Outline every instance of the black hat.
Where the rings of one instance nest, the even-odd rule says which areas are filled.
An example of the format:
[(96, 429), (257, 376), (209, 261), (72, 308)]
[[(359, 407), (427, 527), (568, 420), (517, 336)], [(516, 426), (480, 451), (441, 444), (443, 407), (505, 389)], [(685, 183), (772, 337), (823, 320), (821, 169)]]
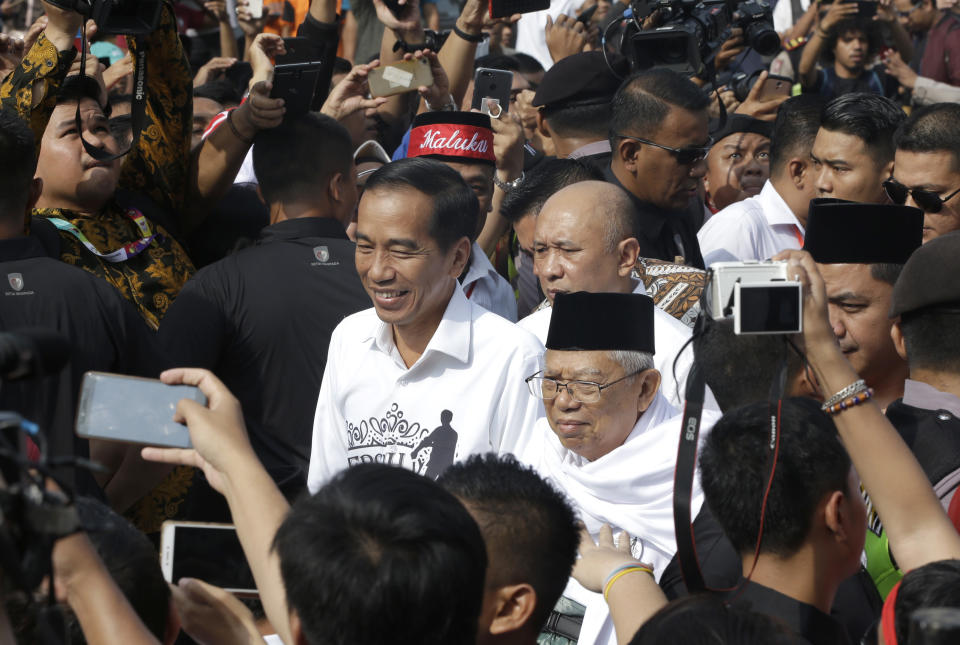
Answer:
[(640, 294), (575, 292), (567, 294), (558, 294), (554, 302), (546, 345), (547, 349), (566, 351), (620, 350), (643, 352), (653, 354), (655, 350), (654, 335), (654, 303), (649, 296)]
[(816, 262), (823, 264), (860, 263), (864, 264), (885, 263), (903, 264), (922, 243), (923, 213), (918, 208), (902, 205), (857, 203), (834, 199), (814, 199), (810, 203), (804, 246)]
[(726, 122), (721, 129), (719, 121), (712, 121), (710, 125), (711, 137), (717, 142), (730, 135), (737, 133), (751, 133), (758, 134), (767, 138), (772, 138), (773, 127), (771, 122), (760, 120), (748, 115), (740, 114), (728, 114)]
[(602, 52), (590, 51), (572, 55), (560, 60), (545, 73), (533, 99), (532, 106), (554, 108), (609, 103), (613, 98), (623, 79), (629, 72), (629, 66), (625, 58), (611, 55), (609, 66)]
[(953, 309), (960, 314), (960, 283), (955, 278), (960, 270), (960, 232), (952, 232), (932, 239), (915, 252), (906, 263), (893, 289), (890, 317), (894, 317), (924, 308), (937, 306)]

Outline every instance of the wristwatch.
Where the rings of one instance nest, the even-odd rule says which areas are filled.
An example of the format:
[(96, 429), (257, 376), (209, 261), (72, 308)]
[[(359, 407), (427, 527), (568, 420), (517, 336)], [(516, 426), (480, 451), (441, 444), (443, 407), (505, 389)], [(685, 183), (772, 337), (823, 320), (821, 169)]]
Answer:
[(520, 177), (508, 182), (503, 182), (495, 173), (493, 179), (495, 186), (506, 192), (510, 192), (520, 186), (523, 182), (525, 178), (525, 175), (522, 170)]

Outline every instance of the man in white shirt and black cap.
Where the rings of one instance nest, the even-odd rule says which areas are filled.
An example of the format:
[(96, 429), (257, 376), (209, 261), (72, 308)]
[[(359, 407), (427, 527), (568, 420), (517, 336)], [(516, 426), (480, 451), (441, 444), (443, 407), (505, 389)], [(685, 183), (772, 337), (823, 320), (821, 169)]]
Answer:
[(391, 463), (434, 477), (453, 462), (475, 453), (519, 451), (543, 408), (527, 394), (523, 378), (539, 369), (543, 348), (536, 338), (468, 300), (456, 281), (467, 263), (477, 208), (477, 198), (456, 171), (429, 159), (406, 159), (386, 165), (371, 176), (359, 205), (356, 260), (359, 277), (375, 307), (348, 317), (333, 331), (315, 418), (308, 486), (314, 492), (341, 469), (357, 463)]
[[(540, 420), (522, 457), (567, 494), (588, 530), (596, 535), (603, 523), (630, 534), (632, 556), (649, 565), (653, 575), (658, 578), (676, 551), (673, 517), (674, 469), (682, 420), (677, 409), (660, 393), (660, 373), (654, 368), (654, 305), (652, 299), (638, 293), (577, 293), (557, 295), (549, 328), (544, 370), (531, 375), (527, 380), (532, 396), (544, 400), (546, 418)], [(617, 642), (602, 594), (588, 592), (572, 581), (565, 595), (587, 607), (579, 642), (583, 644)], [(706, 410), (702, 418), (703, 437), (720, 414)], [(695, 514), (702, 502), (702, 494), (695, 481), (692, 508)]]

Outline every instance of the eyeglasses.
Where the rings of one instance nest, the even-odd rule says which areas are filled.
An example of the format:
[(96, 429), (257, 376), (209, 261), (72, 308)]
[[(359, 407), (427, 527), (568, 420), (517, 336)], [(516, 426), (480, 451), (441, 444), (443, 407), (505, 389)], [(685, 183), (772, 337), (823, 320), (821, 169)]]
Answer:
[(525, 379), (531, 394), (541, 400), (551, 400), (557, 397), (562, 389), (565, 389), (570, 397), (576, 402), (585, 403), (595, 403), (600, 400), (602, 391), (639, 373), (633, 372), (607, 384), (600, 384), (595, 382), (574, 380), (564, 383), (552, 378), (539, 376), (540, 372)]
[(960, 192), (960, 188), (942, 198), (936, 192), (922, 189), (911, 189), (894, 179), (890, 178), (881, 183), (885, 192), (894, 203), (901, 205), (905, 204), (908, 195), (912, 196), (916, 204), (924, 211), (930, 213), (940, 213), (944, 204)]
[(675, 158), (679, 165), (690, 165), (702, 161), (707, 155), (714, 142), (713, 138), (708, 136), (706, 144), (702, 146), (689, 146), (682, 148), (675, 148), (667, 146), (645, 139), (628, 135), (620, 134), (614, 134), (618, 137), (632, 140), (659, 148), (670, 152)]

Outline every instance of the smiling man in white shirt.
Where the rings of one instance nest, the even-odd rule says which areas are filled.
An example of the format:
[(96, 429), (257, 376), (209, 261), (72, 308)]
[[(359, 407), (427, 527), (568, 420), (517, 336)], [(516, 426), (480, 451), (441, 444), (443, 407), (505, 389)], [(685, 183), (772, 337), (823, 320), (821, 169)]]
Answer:
[(732, 204), (711, 217), (698, 233), (698, 238), (706, 266), (723, 261), (766, 260), (782, 250), (802, 248), (809, 201), (816, 196), (815, 182), (810, 155), (820, 125), (820, 113), (825, 102), (815, 95), (804, 95), (789, 99), (781, 105), (774, 125), (770, 154), (770, 177), (758, 195)]
[(423, 159), (406, 159), (386, 165), (370, 177), (358, 210), (356, 264), (361, 281), (375, 307), (348, 317), (333, 332), (316, 413), (308, 486), (313, 492), (348, 465), (372, 462), (399, 465), (434, 478), (451, 464), (474, 453), (519, 451), (543, 410), (528, 394), (523, 378), (541, 368), (542, 346), (535, 337), (469, 301), (456, 282), (468, 259), (477, 209), (476, 197), (457, 172), (440, 162)]

